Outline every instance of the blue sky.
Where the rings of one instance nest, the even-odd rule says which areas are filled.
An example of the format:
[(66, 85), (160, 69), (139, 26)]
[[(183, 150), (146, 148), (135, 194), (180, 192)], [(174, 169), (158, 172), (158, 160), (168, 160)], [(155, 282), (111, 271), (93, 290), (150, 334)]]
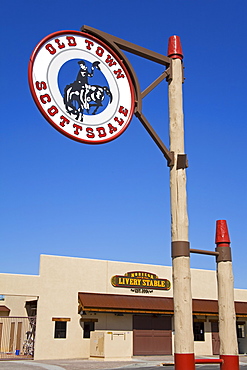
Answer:
[[(123, 2), (101, 1), (47, 1), (15, 0), (10, 3), (5, 2), (2, 6), (1, 33), (1, 148), (0, 158), (1, 180), (1, 222), (0, 239), (2, 250), (0, 261), (0, 272), (38, 274), (40, 254), (47, 254), (170, 265), (170, 214), (169, 171), (166, 161), (139, 121), (135, 117), (126, 131), (117, 139), (109, 143), (93, 146), (72, 141), (55, 130), (42, 116), (35, 105), (28, 87), (27, 73), (28, 61), (33, 50), (40, 40), (54, 32), (64, 30), (79, 30), (82, 25), (90, 26), (167, 56), (167, 47), (169, 36), (180, 35), (184, 54), (185, 80), (184, 86), (185, 144), (189, 162), (187, 173), (189, 236), (192, 248), (214, 250), (215, 224), (217, 219), (227, 219), (231, 242), (236, 288), (247, 288), (246, 268), (247, 230), (246, 214), (247, 210), (246, 184), (247, 180), (246, 144), (247, 134), (247, 68), (246, 27), (247, 5), (245, 0), (228, 1), (218, 0), (172, 0), (127, 0)], [(143, 100), (143, 112), (167, 146), (169, 146), (167, 84), (165, 80)], [(136, 72), (142, 89), (148, 86), (164, 69), (160, 66), (127, 53)], [(211, 256), (191, 255), (191, 267), (197, 268), (215, 269), (215, 260)]]

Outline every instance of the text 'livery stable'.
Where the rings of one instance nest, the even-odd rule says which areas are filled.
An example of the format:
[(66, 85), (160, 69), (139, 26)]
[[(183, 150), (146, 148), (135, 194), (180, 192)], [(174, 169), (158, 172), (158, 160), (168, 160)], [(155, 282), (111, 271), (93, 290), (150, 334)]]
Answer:
[(30, 59), (28, 76), (31, 92), (35, 102), (41, 112), (48, 122), (61, 133), (74, 140), (85, 143), (94, 144), (104, 143), (114, 139), (123, 133), (130, 123), (134, 111), (135, 97), (133, 85), (129, 73), (119, 56), (107, 45), (95, 37), (82, 32), (74, 31), (61, 31), (52, 34), (43, 39), (34, 50)]

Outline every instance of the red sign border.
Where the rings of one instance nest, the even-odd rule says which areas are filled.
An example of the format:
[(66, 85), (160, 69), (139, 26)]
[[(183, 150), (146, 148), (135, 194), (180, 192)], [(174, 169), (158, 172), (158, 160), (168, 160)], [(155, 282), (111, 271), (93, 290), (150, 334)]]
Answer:
[[(101, 144), (106, 143), (112, 141), (118, 137), (126, 130), (130, 123), (132, 119), (134, 113), (135, 105), (135, 91), (133, 83), (127, 68), (121, 59), (111, 47), (97, 38), (84, 32), (77, 31), (73, 30), (65, 30), (59, 31), (48, 35), (39, 42), (33, 51), (31, 55), (28, 67), (28, 81), (31, 93), (34, 100), (39, 110), (46, 120), (59, 132), (65, 136), (73, 140), (81, 143), (92, 144)], [(35, 92), (34, 86), (34, 82), (32, 77), (33, 73), (33, 64), (35, 60), (37, 54), (41, 47), (52, 38), (60, 36), (66, 34), (70, 34), (78, 36), (83, 36), (93, 40), (99, 44), (111, 53), (124, 71), (128, 80), (131, 92), (131, 108), (127, 123), (123, 129), (113, 136), (109, 137), (109, 138), (98, 141), (85, 140), (67, 133), (61, 129), (54, 123), (50, 117), (44, 110)]]

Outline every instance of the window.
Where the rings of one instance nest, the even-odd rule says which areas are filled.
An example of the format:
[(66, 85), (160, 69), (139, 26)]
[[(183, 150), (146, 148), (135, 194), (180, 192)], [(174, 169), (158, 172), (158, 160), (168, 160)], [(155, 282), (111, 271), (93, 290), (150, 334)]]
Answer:
[(91, 321), (87, 321), (89, 322), (84, 322), (84, 327), (83, 338), (90, 338), (90, 332), (95, 330), (95, 322)]
[(203, 341), (205, 340), (204, 335), (204, 322), (193, 322), (194, 339), (194, 341)]
[(55, 327), (54, 338), (66, 338), (67, 322), (68, 321), (55, 321)]
[(5, 296), (1, 294), (0, 295), (0, 301), (4, 301), (5, 300)]
[(237, 338), (245, 338), (245, 331), (244, 326), (245, 328), (245, 323), (239, 322), (237, 322)]

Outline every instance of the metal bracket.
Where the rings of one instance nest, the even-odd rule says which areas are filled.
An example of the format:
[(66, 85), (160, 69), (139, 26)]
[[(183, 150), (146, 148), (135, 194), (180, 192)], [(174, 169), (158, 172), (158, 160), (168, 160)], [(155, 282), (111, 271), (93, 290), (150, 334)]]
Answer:
[(222, 262), (232, 261), (231, 248), (229, 247), (222, 246), (218, 245), (216, 248), (217, 254), (218, 252), (217, 261), (216, 259), (217, 263), (224, 261)]
[(217, 257), (219, 254), (219, 252), (215, 251), (217, 252), (212, 251), (202, 250), (194, 249), (190, 249), (190, 253), (195, 253), (200, 254), (211, 255)]
[(135, 112), (136, 117), (138, 118), (143, 125), (144, 127), (155, 142), (167, 160), (167, 165), (170, 167), (174, 165), (174, 152), (170, 152), (162, 141), (157, 134), (153, 128), (145, 117), (142, 113), (137, 111), (138, 112)]
[[(85, 25), (81, 27), (81, 31), (88, 33), (101, 39), (105, 43), (109, 45), (120, 57), (122, 59), (131, 75), (134, 84), (136, 96), (136, 100), (137, 110), (141, 113), (142, 97), (138, 80), (133, 68), (125, 55), (122, 50), (129, 52), (133, 54), (152, 61), (159, 64), (163, 65), (167, 67), (164, 78), (171, 79), (171, 71), (172, 59), (168, 57), (145, 48), (122, 39), (115, 36), (93, 28)], [(156, 80), (153, 84), (156, 86), (160, 81), (156, 84)]]
[(188, 168), (188, 162), (187, 155), (185, 154), (178, 154), (177, 157), (177, 164), (176, 166), (177, 170), (179, 169), (183, 169)]
[(161, 82), (166, 78), (167, 79), (170, 75), (170, 68), (172, 67), (169, 67), (152, 83), (141, 93), (141, 97), (142, 99), (150, 92)]
[(187, 241), (173, 241), (171, 244), (171, 250), (172, 258), (181, 257), (189, 257), (190, 253), (190, 243)]
[(231, 248), (229, 247), (224, 247), (218, 246), (217, 245), (215, 253), (214, 251), (210, 251), (194, 249), (190, 249), (190, 253), (195, 253), (200, 254), (211, 255), (216, 257), (216, 262), (218, 263), (224, 261), (224, 262), (228, 261), (232, 261), (231, 250)]
[(92, 34), (96, 36), (101, 37), (105, 40), (109, 40), (117, 45), (121, 49), (131, 53), (150, 60), (155, 62), (167, 66), (165, 67), (169, 67), (171, 63), (171, 58), (168, 57), (140, 46), (122, 39), (104, 32), (85, 25), (81, 27), (81, 31), (84, 32)]
[[(101, 39), (105, 43), (107, 44), (118, 54), (125, 64), (132, 78), (135, 90), (136, 105), (134, 114), (138, 118), (161, 151), (167, 160), (167, 165), (170, 167), (174, 166), (174, 152), (168, 150), (167, 148), (148, 121), (142, 113), (142, 99), (160, 83), (166, 78), (169, 83), (172, 78), (172, 59), (168, 57), (119, 38), (85, 25), (81, 27), (81, 31), (91, 34)], [(141, 93), (140, 89), (140, 85), (134, 70), (122, 50), (126, 51), (159, 64), (166, 66), (167, 69)], [(178, 168), (187, 168), (187, 158), (183, 157), (187, 155), (178, 155), (182, 157), (179, 160)]]

